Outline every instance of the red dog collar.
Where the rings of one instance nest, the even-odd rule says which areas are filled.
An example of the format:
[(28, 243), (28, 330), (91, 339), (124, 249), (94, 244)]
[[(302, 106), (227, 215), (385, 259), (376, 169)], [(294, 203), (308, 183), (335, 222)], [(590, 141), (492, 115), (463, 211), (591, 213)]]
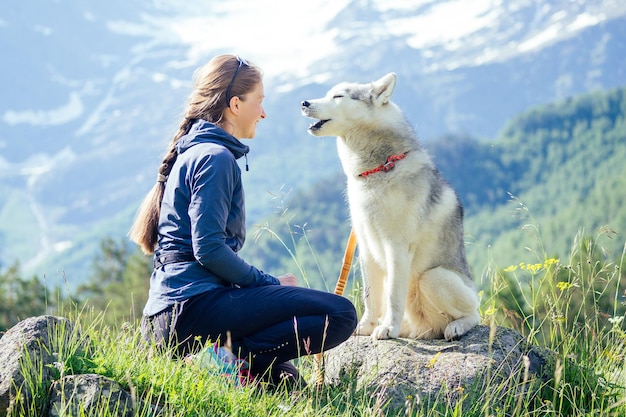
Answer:
[(407, 152), (397, 155), (388, 156), (385, 163), (373, 169), (364, 172), (358, 175), (361, 177), (366, 177), (369, 175), (379, 172), (387, 172), (391, 170), (395, 167), (395, 162), (404, 159), (408, 151)]

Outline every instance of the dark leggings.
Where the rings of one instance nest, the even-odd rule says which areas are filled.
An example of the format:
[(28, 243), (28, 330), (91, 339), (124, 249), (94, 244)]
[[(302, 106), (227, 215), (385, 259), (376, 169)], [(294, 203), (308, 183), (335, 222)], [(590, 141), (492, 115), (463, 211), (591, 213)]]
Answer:
[(318, 353), (335, 347), (350, 337), (357, 325), (356, 310), (348, 299), (331, 293), (305, 288), (285, 286), (264, 286), (255, 288), (221, 288), (198, 295), (144, 320), (142, 324), (144, 337), (161, 345), (176, 344), (179, 356), (193, 352), (208, 340), (223, 344), (230, 343), (234, 352), (240, 357), (251, 359), (252, 372), (261, 373), (274, 363), (279, 364), (303, 355)]

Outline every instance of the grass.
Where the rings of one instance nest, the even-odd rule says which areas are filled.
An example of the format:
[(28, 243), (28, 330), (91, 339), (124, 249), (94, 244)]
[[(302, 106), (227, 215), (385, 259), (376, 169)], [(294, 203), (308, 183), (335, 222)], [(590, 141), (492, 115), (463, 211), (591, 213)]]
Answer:
[[(556, 353), (555, 372), (545, 380), (532, 379), (524, 366), (506, 380), (488, 377), (483, 385), (458, 389), (454, 394), (457, 401), (450, 401), (451, 394), (444, 392), (427, 403), (408, 395), (405, 409), (391, 412), (371, 393), (357, 386), (355, 379), (348, 377), (338, 386), (315, 387), (313, 383), (298, 392), (257, 386), (235, 387), (230, 381), (180, 361), (142, 341), (138, 323), (124, 323), (119, 328), (103, 325), (102, 313), (74, 309), (65, 314), (75, 325), (79, 333), (52, 335), (58, 357), (54, 372), (55, 379), (67, 374), (96, 373), (111, 378), (131, 393), (138, 404), (157, 404), (162, 416), (378, 416), (385, 415), (408, 416), (538, 416), (626, 416), (626, 345), (624, 291), (622, 272), (626, 249), (615, 263), (601, 251), (601, 240), (612, 234), (605, 229), (592, 239), (584, 238), (583, 231), (576, 237), (567, 261), (548, 256), (544, 248), (530, 252), (534, 258), (502, 269), (491, 261), (481, 275), (481, 314), (485, 324), (514, 328), (522, 334), (528, 343), (544, 347)], [(314, 357), (304, 357), (296, 361), (300, 371), (311, 382), (315, 376)], [(39, 371), (30, 383), (33, 392), (43, 395), (47, 389)], [(151, 408), (144, 406), (135, 411), (136, 416), (151, 416)], [(105, 416), (113, 414), (103, 406), (91, 415)], [(358, 304), (358, 295), (353, 291), (349, 296)]]

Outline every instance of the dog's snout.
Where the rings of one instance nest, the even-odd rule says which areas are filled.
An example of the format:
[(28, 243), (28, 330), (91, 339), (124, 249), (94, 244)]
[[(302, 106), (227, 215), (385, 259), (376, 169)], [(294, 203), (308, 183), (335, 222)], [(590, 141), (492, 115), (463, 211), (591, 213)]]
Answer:
[(305, 100), (306, 101), (302, 101), (301, 105), (304, 109), (304, 107), (308, 107), (310, 106), (310, 102), (309, 102)]

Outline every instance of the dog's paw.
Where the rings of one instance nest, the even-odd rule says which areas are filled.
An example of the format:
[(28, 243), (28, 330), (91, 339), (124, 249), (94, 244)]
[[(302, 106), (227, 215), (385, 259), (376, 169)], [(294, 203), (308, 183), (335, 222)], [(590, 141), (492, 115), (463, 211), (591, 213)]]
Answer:
[(461, 320), (457, 320), (448, 324), (444, 332), (444, 336), (445, 340), (449, 341), (454, 340), (459, 338), (469, 331), (473, 326), (471, 326), (466, 322)]
[(371, 321), (366, 319), (362, 319), (357, 326), (355, 333), (357, 335), (361, 335), (366, 336), (371, 335), (375, 327), (375, 323)]
[(450, 341), (454, 340), (460, 337), (464, 334), (465, 334), (467, 330), (466, 330), (464, 325), (453, 322), (454, 323), (451, 323), (445, 328), (444, 335), (445, 340)]
[(381, 325), (376, 327), (372, 333), (371, 337), (376, 340), (381, 340), (399, 337), (400, 333), (400, 326), (391, 326)]
[(457, 339), (465, 334), (473, 328), (480, 323), (480, 316), (476, 313), (458, 319), (449, 323), (445, 329), (444, 334), (444, 338), (449, 341), (452, 340)]

